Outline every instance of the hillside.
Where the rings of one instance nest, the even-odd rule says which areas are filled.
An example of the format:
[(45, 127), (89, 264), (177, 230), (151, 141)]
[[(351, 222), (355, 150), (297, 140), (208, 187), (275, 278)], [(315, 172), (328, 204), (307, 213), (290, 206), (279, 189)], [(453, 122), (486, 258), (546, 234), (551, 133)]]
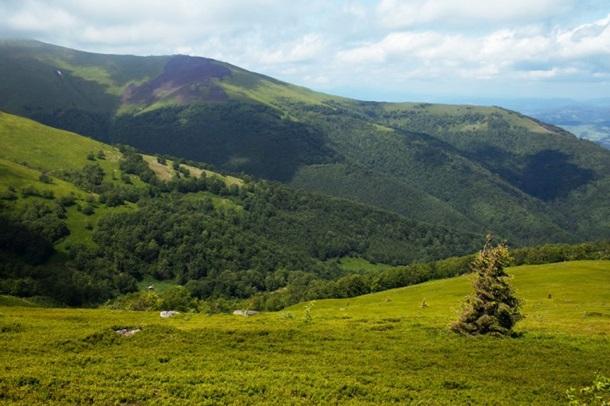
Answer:
[(475, 233), (492, 231), (518, 245), (554, 241), (580, 241), (610, 237), (610, 152), (561, 130), (516, 113), (496, 107), (433, 105), (418, 103), (385, 103), (363, 102), (317, 93), (211, 59), (181, 55), (149, 57), (92, 54), (31, 41), (4, 41), (0, 41), (0, 74), (4, 79), (0, 85), (0, 109), (109, 142), (133, 145), (143, 151), (210, 163), (222, 170), (251, 175), (369, 204), (413, 219)]
[(117, 295), (138, 290), (143, 282), (156, 280), (187, 286), (190, 294), (198, 298), (244, 299), (261, 292), (275, 291), (291, 283), (335, 279), (348, 273), (331, 260), (342, 257), (357, 257), (370, 261), (395, 265), (426, 261), (472, 252), (479, 244), (480, 236), (413, 220), (349, 201), (293, 190), (279, 184), (221, 174), (204, 164), (167, 157), (143, 155), (127, 147), (114, 147), (77, 134), (49, 127), (22, 117), (0, 112), (0, 170), (0, 293), (22, 296), (49, 296), (60, 303), (75, 305), (100, 303)]
[[(470, 288), (469, 276), (442, 280), (355, 298), (303, 304), (277, 313), (262, 313), (252, 317), (186, 314), (170, 319), (160, 319), (158, 312), (129, 312), (104, 309), (56, 309), (6, 306), (11, 300), (2, 300), (0, 327), (5, 351), (0, 352), (0, 392), (4, 401), (22, 404), (109, 403), (148, 403), (214, 404), (223, 403), (307, 404), (324, 403), (369, 404), (567, 404), (566, 390), (590, 385), (596, 372), (609, 376), (608, 356), (609, 312), (607, 304), (610, 299), (606, 288), (610, 283), (610, 261), (581, 261), (558, 264), (510, 268), (518, 295), (524, 299), (526, 319), (517, 325), (523, 336), (517, 339), (455, 336), (448, 328)], [(131, 337), (122, 337), (112, 331), (121, 328), (142, 329)], [(420, 306), (424, 298), (429, 307)], [(310, 318), (304, 317), (308, 305)]]

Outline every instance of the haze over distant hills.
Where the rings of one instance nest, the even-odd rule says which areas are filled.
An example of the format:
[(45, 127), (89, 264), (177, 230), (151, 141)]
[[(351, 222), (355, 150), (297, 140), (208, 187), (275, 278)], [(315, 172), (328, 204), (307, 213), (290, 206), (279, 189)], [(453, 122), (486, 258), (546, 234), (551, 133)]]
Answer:
[(554, 126), (502, 108), (416, 103), (388, 103), (364, 102), (317, 93), (211, 59), (178, 55), (147, 57), (93, 54), (31, 41), (0, 41), (0, 75), (4, 78), (0, 87), (0, 110), (26, 116), (52, 126), (81, 133), (106, 142), (128, 144), (148, 152), (169, 154), (212, 164), (221, 169), (283, 182), (297, 187), (352, 199), (412, 218), (470, 232), (494, 232), (516, 244), (602, 238), (610, 236), (610, 152)]
[(598, 143), (606, 148), (610, 149), (610, 99), (593, 99), (595, 100), (581, 101), (568, 100), (562, 101), (557, 101), (553, 103), (546, 102), (542, 102), (535, 106), (525, 107), (519, 110), (543, 121), (554, 124), (571, 132), (579, 137), (593, 141)]

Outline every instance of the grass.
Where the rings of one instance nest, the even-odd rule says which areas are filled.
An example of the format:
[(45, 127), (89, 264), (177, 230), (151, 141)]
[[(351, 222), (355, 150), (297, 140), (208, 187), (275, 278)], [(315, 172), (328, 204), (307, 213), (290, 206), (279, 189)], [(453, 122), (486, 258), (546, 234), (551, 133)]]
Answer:
[(238, 68), (233, 67), (233, 72), (229, 79), (218, 81), (218, 83), (230, 96), (241, 99), (253, 100), (271, 107), (283, 110), (282, 105), (286, 101), (311, 105), (322, 105), (324, 102), (332, 100), (342, 100), (342, 98), (328, 95), (293, 85), (285, 83), (260, 75), (251, 73)]
[(28, 299), (24, 298), (20, 298), (12, 296), (6, 295), (0, 295), (0, 306), (8, 306), (17, 307), (15, 306), (24, 307), (36, 307), (39, 305), (34, 302)]
[[(134, 204), (127, 204), (116, 207), (109, 207), (99, 204), (94, 204), (95, 210), (93, 214), (88, 216), (77, 210), (77, 205), (84, 206), (89, 205), (86, 200), (89, 193), (68, 182), (52, 177), (52, 184), (40, 182), (39, 177), (42, 172), (0, 158), (0, 192), (6, 192), (11, 185), (16, 191), (17, 200), (5, 202), (8, 211), (19, 211), (29, 204), (35, 201), (50, 203), (64, 196), (73, 195), (76, 200), (76, 205), (67, 208), (67, 216), (65, 222), (71, 233), (56, 245), (57, 250), (64, 251), (68, 246), (76, 244), (93, 245), (91, 229), (99, 219), (111, 213), (117, 213), (136, 209)], [(52, 191), (55, 198), (51, 200), (33, 196), (25, 197), (19, 192), (26, 187), (32, 187), (39, 191)]]
[(376, 263), (372, 263), (363, 258), (353, 257), (344, 257), (339, 259), (338, 260), (339, 266), (344, 270), (352, 272), (370, 273), (371, 272), (381, 271), (393, 268), (393, 266), (386, 264)]
[[(98, 203), (94, 204), (95, 212), (88, 216), (77, 210), (77, 205), (83, 207), (90, 204), (86, 201), (89, 195), (97, 196), (57, 177), (61, 170), (79, 170), (84, 166), (94, 162), (101, 166), (105, 173), (104, 182), (121, 183), (119, 164), (122, 154), (115, 148), (80, 135), (46, 126), (28, 119), (0, 112), (0, 141), (3, 147), (0, 151), (0, 192), (7, 192), (10, 186), (15, 189), (17, 200), (5, 201), (5, 208), (11, 211), (18, 211), (31, 202), (38, 201), (50, 203), (64, 196), (74, 195), (76, 204), (67, 209), (66, 224), (70, 231), (69, 235), (57, 244), (56, 249), (64, 250), (70, 245), (78, 244), (93, 245), (91, 229), (99, 219), (110, 213), (117, 213), (136, 209), (135, 205), (127, 203), (117, 207), (108, 207)], [(43, 199), (35, 196), (25, 197), (19, 192), (26, 187), (32, 187), (39, 191), (52, 191), (55, 199)], [(93, 161), (86, 158), (91, 152), (95, 155), (102, 150), (106, 158)], [(132, 183), (137, 187), (143, 187), (144, 183), (138, 177), (130, 176)], [(41, 182), (39, 178), (42, 173), (47, 173), (51, 178), (51, 183)]]
[[(79, 170), (84, 166), (94, 162), (101, 166), (105, 173), (105, 182), (122, 184), (119, 162), (122, 156), (118, 149), (77, 134), (49, 127), (28, 119), (0, 112), (0, 141), (4, 147), (0, 150), (0, 193), (6, 193), (10, 186), (15, 189), (16, 200), (4, 201), (6, 210), (17, 211), (33, 201), (45, 201), (50, 204), (53, 200), (36, 197), (23, 197), (20, 192), (24, 187), (33, 187), (39, 191), (51, 191), (54, 195), (54, 201), (64, 196), (73, 195), (77, 204), (67, 209), (66, 224), (71, 233), (56, 245), (57, 250), (64, 251), (71, 245), (80, 244), (93, 246), (92, 230), (100, 219), (108, 214), (136, 210), (136, 205), (129, 203), (116, 207), (110, 207), (97, 203), (93, 204), (95, 210), (93, 214), (87, 216), (76, 208), (89, 205), (87, 198), (90, 194), (96, 197), (96, 193), (89, 193), (72, 184), (55, 176), (64, 170)], [(173, 161), (168, 161), (165, 165), (159, 164), (155, 156), (143, 155), (144, 159), (159, 178), (165, 181), (176, 175), (172, 167)], [(204, 172), (209, 176), (215, 176), (228, 185), (243, 185), (243, 180), (232, 176), (228, 176), (182, 164), (194, 176), (200, 176)], [(238, 207), (231, 201), (208, 194), (216, 208), (234, 208)], [(91, 152), (95, 156), (98, 151), (104, 151), (105, 158), (92, 161), (86, 158)], [(137, 176), (129, 175), (133, 186), (144, 187), (144, 183)], [(40, 182), (39, 177), (44, 171), (53, 179), (51, 183)]]
[(512, 126), (524, 128), (532, 132), (546, 134), (551, 132), (532, 119), (522, 115), (496, 107), (488, 107), (469, 105), (435, 104), (419, 103), (389, 103), (384, 106), (386, 111), (419, 111), (434, 116), (459, 116), (476, 113), (486, 116), (480, 122), (467, 122), (454, 127), (452, 130), (457, 131), (486, 131), (488, 128), (487, 118), (492, 114), (498, 114)]
[(105, 159), (95, 161), (106, 172), (106, 178), (110, 178), (113, 173), (119, 172), (119, 162), (121, 155), (117, 149), (105, 144), (77, 134), (49, 127), (28, 119), (0, 112), (0, 143), (4, 146), (0, 150), (0, 159), (16, 162), (37, 170), (52, 173), (61, 170), (77, 170), (93, 162), (86, 159), (88, 154), (104, 151)]
[[(454, 335), (446, 329), (470, 288), (469, 277), (459, 277), (350, 299), (317, 301), (311, 308), (312, 321), (304, 322), (305, 303), (278, 313), (265, 313), (247, 318), (229, 315), (208, 316), (187, 314), (171, 319), (160, 319), (157, 312), (133, 312), (98, 309), (54, 309), (19, 307), (0, 307), (0, 328), (3, 346), (0, 356), (0, 395), (4, 403), (27, 404), (119, 403), (140, 404), (383, 404), (566, 404), (565, 389), (589, 384), (596, 370), (609, 376), (610, 320), (595, 314), (609, 314), (610, 261), (584, 261), (510, 269), (517, 291), (524, 300), (526, 319), (518, 325), (524, 336), (518, 339), (472, 338)], [(121, 337), (111, 330), (120, 327), (140, 327), (142, 331), (132, 337)], [(419, 306), (424, 297), (429, 307)]]
[(108, 207), (100, 204), (96, 205), (94, 213), (88, 216), (78, 211), (75, 206), (68, 208), (67, 214), (66, 224), (71, 233), (56, 245), (57, 250), (65, 250), (69, 245), (82, 244), (90, 247), (94, 245), (93, 239), (92, 230), (100, 219), (111, 214), (115, 214), (137, 210), (136, 204), (132, 203), (125, 203), (124, 205), (113, 207)]
[(185, 198), (190, 201), (196, 201), (200, 202), (205, 199), (209, 199), (216, 210), (225, 210), (229, 209), (236, 210), (240, 213), (243, 209), (243, 207), (235, 202), (227, 198), (220, 197), (209, 192), (196, 192), (194, 193), (189, 193)]
[[(166, 181), (170, 180), (176, 176), (176, 172), (173, 168), (173, 160), (166, 160), (165, 164), (159, 163), (156, 156), (146, 155), (142, 155), (144, 159), (159, 179)], [(215, 177), (221, 180), (228, 186), (235, 185), (240, 186), (244, 183), (242, 179), (228, 175), (222, 175), (216, 172), (210, 170), (198, 168), (187, 164), (180, 164), (181, 167), (187, 169), (192, 177), (200, 177), (204, 173), (209, 177)]]

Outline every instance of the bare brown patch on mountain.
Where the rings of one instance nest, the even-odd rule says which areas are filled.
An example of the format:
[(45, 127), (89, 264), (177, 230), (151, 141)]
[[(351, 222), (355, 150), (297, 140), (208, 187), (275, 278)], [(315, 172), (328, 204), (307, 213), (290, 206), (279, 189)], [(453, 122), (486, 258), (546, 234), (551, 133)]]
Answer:
[(127, 88), (123, 96), (123, 103), (136, 104), (150, 104), (163, 99), (170, 98), (180, 104), (187, 104), (194, 101), (222, 101), (227, 99), (227, 95), (221, 87), (214, 82), (232, 74), (231, 71), (220, 63), (212, 59), (179, 55), (171, 58), (166, 65), (162, 74), (155, 78), (141, 85), (132, 85)]

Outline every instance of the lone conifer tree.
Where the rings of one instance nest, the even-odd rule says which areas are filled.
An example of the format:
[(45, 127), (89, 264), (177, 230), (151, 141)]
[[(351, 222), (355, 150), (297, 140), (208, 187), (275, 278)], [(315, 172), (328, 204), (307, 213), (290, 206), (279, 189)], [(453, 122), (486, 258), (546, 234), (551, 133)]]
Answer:
[(453, 331), (463, 334), (475, 335), (486, 334), (502, 336), (514, 334), (512, 330), (516, 322), (522, 318), (520, 311), (520, 304), (507, 280), (508, 276), (504, 270), (510, 260), (508, 247), (503, 242), (494, 247), (491, 236), (487, 236), (486, 242), (483, 248), (476, 256), (471, 266), (476, 275), (474, 286), (475, 292), (469, 298), (466, 304), (464, 312), (459, 321), (452, 326)]

